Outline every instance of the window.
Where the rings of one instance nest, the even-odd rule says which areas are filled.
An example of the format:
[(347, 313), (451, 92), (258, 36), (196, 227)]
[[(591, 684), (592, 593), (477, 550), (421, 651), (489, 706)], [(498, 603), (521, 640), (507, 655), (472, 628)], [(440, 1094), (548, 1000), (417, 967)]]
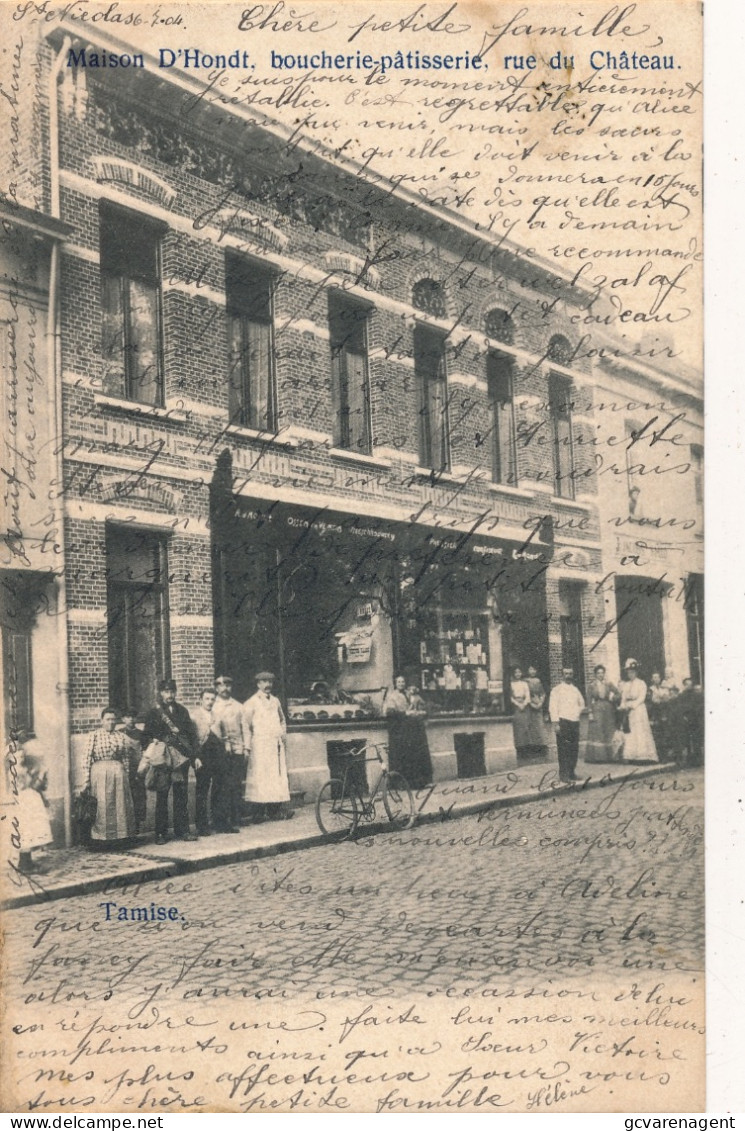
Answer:
[(489, 339), (508, 345), (512, 345), (514, 341), (514, 324), (509, 314), (504, 309), (493, 309), (487, 313), (485, 320), (485, 333)]
[(585, 673), (581, 598), (583, 586), (569, 582), (559, 582), (559, 603), (562, 667), (569, 667), (573, 669), (575, 682), (584, 695), (585, 688)]
[(5, 674), (4, 684), (6, 729), (28, 734), (33, 733), (33, 689), (31, 658), (31, 633), (27, 630), (3, 627), (2, 638), (3, 667)]
[(492, 417), (493, 453), (493, 478), (496, 483), (516, 485), (517, 481), (513, 391), (512, 384), (512, 358), (496, 352), (490, 352), (487, 359), (487, 376)]
[(420, 279), (414, 286), (412, 293), (412, 303), (415, 308), (434, 317), (444, 319), (447, 315), (447, 306), (442, 284), (430, 278)]
[(552, 373), (549, 376), (549, 402), (554, 462), (554, 490), (557, 497), (574, 498), (573, 453), (571, 414), (571, 384), (558, 374)]
[(131, 213), (102, 204), (100, 212), (100, 252), (102, 312), (103, 318), (102, 349), (107, 365), (104, 384), (105, 391), (145, 404), (158, 405), (163, 403), (163, 376), (159, 248), (163, 226)]
[(447, 384), (445, 362), (445, 345), (443, 335), (424, 326), (416, 326), (414, 332), (414, 348), (415, 370), (419, 395), (420, 437), (420, 459), (422, 466), (438, 470), (447, 470), (449, 466), (448, 422), (447, 413)]
[(168, 673), (167, 576), (167, 558), (165, 538), (146, 531), (111, 527), (106, 532), (109, 678), (109, 700), (117, 707), (127, 704), (136, 712), (142, 711), (152, 701), (158, 680)]
[(366, 454), (371, 453), (370, 397), (367, 358), (367, 311), (364, 307), (346, 302), (334, 295), (329, 295), (329, 315), (332, 385), (336, 421), (335, 442), (338, 447)]
[(252, 261), (236, 255), (228, 255), (226, 259), (226, 295), (230, 365), (229, 388), (229, 410), (231, 423), (271, 432), (276, 430), (277, 416), (272, 349), (272, 275)]

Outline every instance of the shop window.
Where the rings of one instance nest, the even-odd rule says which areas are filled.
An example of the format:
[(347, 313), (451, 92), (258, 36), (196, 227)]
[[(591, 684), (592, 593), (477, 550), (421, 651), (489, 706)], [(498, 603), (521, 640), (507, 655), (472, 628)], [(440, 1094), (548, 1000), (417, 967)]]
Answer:
[(514, 324), (509, 314), (504, 309), (493, 309), (487, 313), (485, 320), (485, 329), (486, 335), (490, 340), (499, 342), (508, 345), (512, 345), (514, 341)]
[(447, 400), (447, 387), (444, 337), (439, 333), (423, 326), (417, 326), (414, 331), (414, 349), (415, 369), (419, 398), (420, 435), (419, 437), (421, 466), (445, 471), (449, 466), (449, 446)]
[(106, 365), (104, 387), (107, 392), (144, 404), (159, 405), (163, 403), (162, 327), (160, 281), (160, 238), (164, 227), (143, 217), (102, 203), (100, 211), (100, 252), (102, 323), (102, 350)]
[(573, 669), (575, 682), (584, 695), (585, 685), (585, 675), (582, 610), (582, 584), (560, 582), (559, 589), (560, 623), (562, 667), (569, 667)]
[(229, 410), (231, 423), (271, 432), (276, 430), (277, 415), (273, 360), (272, 319), (272, 275), (252, 261), (240, 256), (229, 254), (226, 258), (226, 298), (230, 365), (229, 388)]
[(447, 315), (447, 307), (445, 295), (442, 284), (430, 278), (426, 278), (418, 281), (413, 288), (412, 295), (412, 303), (415, 309), (437, 318), (444, 319)]
[(4, 680), (6, 731), (33, 733), (33, 690), (31, 656), (31, 632), (4, 627), (2, 633), (2, 643)]
[(332, 386), (335, 414), (335, 443), (338, 447), (366, 454), (371, 453), (370, 398), (367, 353), (367, 309), (359, 305), (347, 302), (332, 294), (329, 298), (329, 316)]
[(554, 492), (557, 497), (574, 498), (575, 491), (571, 410), (571, 383), (558, 374), (553, 373), (549, 374), (549, 406), (552, 436), (554, 481)]
[[(489, 701), (489, 691), (492, 672), (491, 640), (488, 614), (478, 609), (449, 609), (435, 608), (418, 611), (416, 630), (419, 638), (418, 683), (429, 704), (443, 711), (458, 712), (485, 709)], [(480, 585), (472, 594), (463, 588), (463, 599), (470, 597), (475, 605), (479, 606), (484, 598)]]
[(112, 528), (108, 529), (106, 538), (109, 683), (109, 699), (116, 706), (127, 704), (136, 712), (141, 712), (152, 702), (159, 679), (169, 672), (167, 592), (167, 554), (165, 538), (139, 529)]
[(516, 443), (514, 413), (512, 359), (506, 355), (491, 351), (487, 358), (487, 376), (492, 417), (493, 455), (493, 481), (502, 484), (516, 485), (517, 480), (516, 465)]

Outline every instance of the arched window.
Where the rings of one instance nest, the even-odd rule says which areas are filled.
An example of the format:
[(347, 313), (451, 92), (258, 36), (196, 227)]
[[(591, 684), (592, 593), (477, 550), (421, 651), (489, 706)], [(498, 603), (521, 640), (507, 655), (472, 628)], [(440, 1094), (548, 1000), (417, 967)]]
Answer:
[(486, 336), (491, 340), (510, 345), (514, 343), (514, 324), (508, 313), (502, 309), (492, 309), (487, 314), (485, 320), (485, 328)]
[(572, 356), (572, 348), (568, 339), (562, 335), (554, 335), (549, 342), (546, 356), (548, 360), (557, 364), (564, 366), (570, 365)]
[(414, 286), (412, 293), (412, 304), (418, 310), (437, 318), (445, 318), (447, 314), (445, 296), (442, 284), (430, 278), (420, 279)]

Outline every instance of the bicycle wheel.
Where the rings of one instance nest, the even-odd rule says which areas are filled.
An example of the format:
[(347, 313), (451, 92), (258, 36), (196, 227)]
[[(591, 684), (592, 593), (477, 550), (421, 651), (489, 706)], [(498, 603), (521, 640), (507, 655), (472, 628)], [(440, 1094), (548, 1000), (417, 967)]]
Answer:
[(415, 820), (414, 802), (410, 788), (406, 780), (400, 773), (392, 772), (387, 775), (383, 796), (384, 806), (390, 823), (397, 828), (404, 829), (411, 828)]
[(331, 779), (323, 787), (318, 796), (316, 804), (316, 817), (319, 828), (326, 836), (352, 836), (356, 828), (359, 817), (356, 801), (353, 795), (344, 796), (342, 780), (337, 779)]

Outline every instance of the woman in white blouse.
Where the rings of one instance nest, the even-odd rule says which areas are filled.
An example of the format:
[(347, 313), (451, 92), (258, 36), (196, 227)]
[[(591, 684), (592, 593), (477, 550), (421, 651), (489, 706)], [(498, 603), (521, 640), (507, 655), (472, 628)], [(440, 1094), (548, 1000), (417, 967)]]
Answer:
[(527, 681), (523, 679), (522, 669), (515, 667), (512, 673), (512, 680), (510, 686), (510, 700), (513, 710), (512, 720), (513, 728), (513, 738), (518, 760), (523, 760), (530, 756), (532, 749), (532, 740), (530, 714), (531, 689)]
[(629, 658), (624, 666), (624, 679), (621, 684), (621, 698), (619, 708), (628, 721), (623, 748), (623, 762), (655, 762), (659, 761), (646, 707), (647, 689), (646, 683), (638, 677), (638, 666), (635, 660)]

